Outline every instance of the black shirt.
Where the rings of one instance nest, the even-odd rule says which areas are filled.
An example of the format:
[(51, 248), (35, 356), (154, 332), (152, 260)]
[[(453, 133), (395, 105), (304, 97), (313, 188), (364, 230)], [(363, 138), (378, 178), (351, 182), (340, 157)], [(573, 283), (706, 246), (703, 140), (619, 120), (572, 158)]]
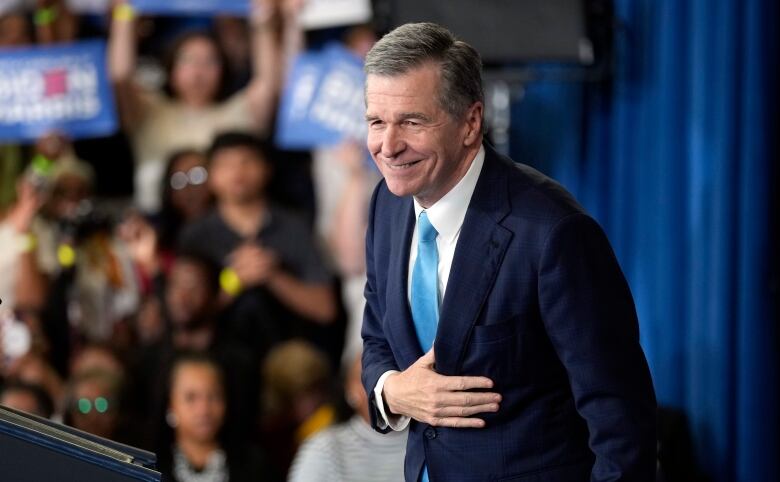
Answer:
[(185, 227), (180, 237), (180, 249), (203, 256), (221, 267), (228, 266), (228, 257), (237, 247), (245, 242), (255, 240), (259, 245), (276, 253), (284, 270), (306, 283), (320, 283), (327, 284), (331, 282), (331, 275), (324, 263), (310, 230), (302, 219), (293, 213), (272, 205), (260, 230), (254, 238), (246, 239), (227, 225), (217, 210), (213, 210), (203, 218)]
[[(216, 208), (203, 218), (185, 227), (181, 235), (179, 244), (182, 251), (204, 257), (222, 269), (229, 264), (229, 256), (240, 245), (248, 241), (255, 241), (261, 246), (274, 252), (283, 270), (305, 283), (333, 285), (333, 278), (325, 263), (308, 225), (298, 215), (272, 204), (260, 230), (256, 235), (247, 239), (228, 226)], [(278, 341), (291, 338), (302, 338), (311, 342), (335, 360), (340, 356), (343, 340), (343, 325), (338, 323), (328, 326), (321, 325), (298, 315), (276, 298), (270, 290), (261, 286), (244, 290), (227, 308), (223, 316), (225, 325), (221, 327), (223, 335), (249, 347), (261, 361), (266, 353)]]

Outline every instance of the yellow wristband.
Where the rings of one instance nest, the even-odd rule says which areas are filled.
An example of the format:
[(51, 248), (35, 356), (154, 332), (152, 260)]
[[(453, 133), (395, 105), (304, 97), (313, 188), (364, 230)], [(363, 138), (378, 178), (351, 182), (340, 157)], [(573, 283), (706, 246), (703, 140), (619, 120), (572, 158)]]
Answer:
[(68, 268), (72, 267), (75, 263), (76, 259), (76, 254), (75, 250), (71, 245), (63, 243), (59, 245), (57, 252), (57, 257), (60, 264), (63, 268)]
[(21, 248), (22, 252), (27, 253), (32, 252), (37, 246), (37, 239), (35, 235), (30, 233), (26, 233), (22, 235), (22, 239)]
[(219, 281), (221, 287), (224, 292), (231, 296), (237, 296), (243, 289), (241, 281), (233, 268), (225, 268), (220, 272)]
[(136, 12), (134, 8), (131, 4), (127, 3), (123, 3), (116, 6), (113, 10), (113, 19), (119, 21), (126, 22), (134, 20), (136, 16)]

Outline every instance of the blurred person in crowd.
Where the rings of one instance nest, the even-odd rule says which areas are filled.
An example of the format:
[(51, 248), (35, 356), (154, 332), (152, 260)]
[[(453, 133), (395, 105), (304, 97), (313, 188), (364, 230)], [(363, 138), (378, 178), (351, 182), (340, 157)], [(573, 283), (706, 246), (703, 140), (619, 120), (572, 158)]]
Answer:
[(16, 180), (16, 200), (11, 205), (4, 217), (0, 218), (0, 243), (9, 248), (0, 252), (0, 267), (6, 275), (0, 283), (0, 294), (6, 305), (15, 308), (38, 310), (42, 308), (47, 292), (48, 277), (51, 273), (46, 262), (53, 254), (50, 238), (52, 233), (51, 224), (46, 221), (43, 212), (52, 209), (54, 215), (63, 215), (74, 208), (67, 200), (55, 204), (53, 198), (56, 174), (60, 189), (55, 194), (61, 195), (62, 187), (80, 183), (69, 174), (71, 165), (79, 165), (67, 140), (55, 131), (38, 138), (33, 151), (34, 156), (23, 177)]
[(310, 343), (302, 340), (290, 340), (272, 349), (264, 361), (262, 369), (263, 383), (263, 414), (261, 428), (261, 439), (279, 472), (286, 473), (300, 444), (310, 437), (334, 423), (337, 411), (332, 403), (332, 387), (333, 383), (331, 367), (326, 356)]
[(131, 321), (131, 330), (137, 347), (145, 347), (154, 344), (162, 339), (166, 328), (162, 313), (162, 307), (158, 294), (163, 288), (164, 277), (173, 259), (174, 252), (160, 247), (159, 240), (160, 236), (151, 222), (141, 214), (136, 212), (131, 212), (118, 226), (116, 232), (124, 244), (133, 263), (140, 296), (139, 306)]
[(50, 350), (50, 358), (61, 373), (66, 373), (72, 341), (106, 341), (121, 332), (116, 330), (137, 309), (138, 295), (131, 261), (124, 248), (113, 235), (110, 218), (97, 209), (92, 199), (93, 172), (90, 166), (76, 158), (69, 142), (62, 135), (53, 134), (42, 137), (36, 144), (34, 159), (20, 182), (18, 199), (0, 223), (0, 240), (10, 249), (0, 250), (0, 265), (7, 274), (0, 282), (0, 294), (10, 306), (20, 310), (30, 310), (34, 315), (29, 320), (39, 319)]
[(50, 176), (50, 195), (33, 222), (32, 231), (38, 242), (38, 265), (51, 281), (51, 294), (48, 299), (45, 316), (49, 339), (58, 341), (57, 348), (61, 350), (56, 359), (57, 364), (68, 363), (68, 347), (61, 341), (73, 339), (70, 335), (71, 328), (75, 329), (75, 342), (106, 342), (119, 333), (116, 328), (123, 326), (138, 307), (138, 290), (131, 260), (127, 250), (114, 234), (110, 216), (98, 209), (92, 198), (93, 172), (89, 165), (72, 157), (60, 157), (53, 164)]
[(39, 313), (32, 309), (10, 309), (0, 305), (0, 384), (4, 376), (8, 375), (27, 355), (35, 354), (43, 356), (49, 353), (51, 345), (45, 334)]
[(141, 292), (143, 296), (134, 324), (134, 329), (137, 340), (143, 345), (153, 344), (161, 339), (165, 328), (160, 300), (156, 293), (161, 290), (161, 275), (167, 274), (175, 256), (175, 246), (182, 227), (202, 217), (210, 207), (212, 198), (207, 185), (207, 172), (205, 155), (196, 150), (181, 150), (173, 153), (169, 158), (161, 186), (162, 204), (160, 211), (151, 217), (146, 217), (138, 213), (131, 214), (122, 223), (117, 231), (120, 237), (125, 243), (134, 262)]
[(0, 220), (0, 244), (3, 248), (0, 252), (0, 271), (3, 275), (0, 279), (0, 296), (6, 309), (27, 308), (37, 310), (43, 306), (47, 292), (48, 282), (38, 263), (38, 254), (37, 238), (33, 230), (33, 222), (46, 196), (30, 179), (21, 179), (17, 182), (18, 190), (17, 200)]
[[(18, 183), (18, 198), (0, 225), (0, 232), (7, 236), (9, 227), (21, 238), (15, 244), (22, 248), (21, 253), (10, 251), (2, 253), (0, 263), (11, 262), (20, 254), (29, 253), (37, 268), (49, 278), (55, 276), (63, 267), (58, 255), (58, 248), (65, 237), (72, 236), (72, 230), (81, 218), (90, 213), (93, 206), (90, 201), (94, 177), (91, 167), (75, 157), (70, 141), (58, 133), (52, 133), (41, 137), (35, 144), (34, 157), (24, 176)], [(1, 290), (5, 297), (9, 297), (7, 290)]]
[(229, 132), (218, 135), (208, 152), (209, 186), (215, 197), (216, 205), (204, 218), (186, 227), (182, 233), (180, 245), (183, 250), (201, 255), (221, 268), (220, 282), (228, 308), (226, 323), (231, 331), (249, 343), (262, 342), (262, 336), (255, 333), (258, 328), (269, 324), (284, 336), (303, 336), (317, 343), (324, 343), (337, 313), (337, 304), (329, 271), (325, 267), (309, 229), (298, 216), (268, 201), (266, 191), (272, 175), (271, 150), (267, 143), (248, 134)]
[(160, 237), (159, 243), (161, 248), (169, 252), (173, 251), (182, 227), (203, 217), (210, 209), (212, 197), (208, 187), (207, 159), (202, 152), (193, 150), (182, 150), (172, 154), (168, 160), (162, 190), (162, 205), (159, 214), (155, 220)]
[(360, 482), (364, 481), (381, 482), (394, 482), (403, 480), (403, 466), (407, 435), (406, 431), (396, 432), (386, 435), (378, 433), (370, 426), (368, 398), (361, 382), (361, 352), (354, 353), (348, 368), (345, 384), (345, 398), (355, 413), (348, 421), (325, 429), (309, 438), (299, 449), (290, 470), (288, 480), (292, 482)]
[(52, 417), (54, 410), (53, 402), (44, 388), (37, 385), (16, 381), (0, 386), (0, 405), (22, 411), (48, 419)]
[(88, 344), (79, 350), (79, 351), (71, 360), (69, 373), (71, 377), (77, 376), (92, 371), (101, 370), (119, 379), (126, 379), (126, 368), (113, 349), (104, 344)]
[(147, 294), (142, 301), (138, 311), (133, 320), (132, 328), (134, 334), (136, 351), (155, 344), (162, 340), (165, 335), (166, 327), (162, 311), (162, 305), (158, 297), (153, 294)]
[(24, 8), (21, 8), (21, 1), (10, 2), (0, 5), (0, 48), (27, 46), (33, 42), (33, 29), (31, 23), (28, 19)]
[[(371, 165), (369, 155), (362, 142), (346, 139), (334, 147), (320, 147), (313, 152), (312, 174), (316, 197), (316, 227), (319, 237), (324, 241), (330, 260), (341, 278), (341, 295), (347, 317), (347, 324), (342, 363), (348, 363), (362, 346), (360, 335), (364, 304), (363, 290), (365, 286), (365, 235), (369, 200), (374, 187), (381, 178), (378, 171)], [(345, 46), (355, 57), (362, 60), (376, 41), (376, 34), (369, 25), (357, 25), (347, 29), (342, 39)]]
[[(356, 177), (367, 177), (366, 182), (372, 186), (366, 188), (370, 191), (379, 177), (375, 169), (371, 170), (360, 169), (363, 160), (369, 160), (362, 141), (346, 139), (333, 146), (318, 147), (314, 152), (312, 170), (316, 199), (316, 224), (318, 234), (326, 241), (338, 266), (341, 266), (339, 249), (332, 242), (337, 223), (335, 220), (345, 189), (350, 191)], [(369, 25), (357, 25), (347, 29), (342, 38), (343, 44), (354, 56), (362, 61), (367, 53), (376, 41), (376, 34)]]
[(328, 150), (320, 149), (315, 157), (314, 171), (318, 189), (318, 208), (317, 225), (319, 234), (325, 241), (330, 258), (341, 278), (341, 294), (347, 314), (347, 324), (342, 361), (345, 365), (362, 346), (360, 331), (365, 303), (363, 292), (365, 285), (365, 240), (368, 206), (372, 190), (380, 178), (378, 172), (366, 164), (366, 153), (363, 147), (351, 142), (344, 142), (338, 148)]
[(228, 62), (214, 35), (204, 32), (191, 32), (180, 37), (173, 46), (167, 63), (167, 84), (164, 93), (144, 89), (133, 80), (136, 63), (136, 53), (134, 25), (135, 13), (129, 2), (118, 0), (114, 7), (109, 46), (109, 69), (114, 82), (123, 125), (130, 135), (136, 156), (135, 196), (138, 207), (145, 211), (156, 211), (160, 205), (159, 181), (163, 174), (164, 160), (175, 150), (205, 148), (217, 132), (228, 129), (236, 129), (258, 133), (268, 133), (276, 104), (276, 98), (282, 78), (284, 67), (279, 39), (289, 38), (284, 33), (290, 22), (289, 8), (282, 8), (277, 0), (253, 0), (251, 17), (252, 35), (253, 78), (246, 87), (227, 99), (223, 98), (227, 84)]
[(69, 381), (67, 390), (65, 411), (63, 420), (65, 424), (104, 438), (120, 441), (127, 440), (121, 430), (123, 421), (121, 409), (122, 379), (115, 374), (98, 368), (74, 375)]
[(8, 382), (16, 382), (41, 387), (46, 393), (53, 403), (55, 416), (60, 417), (63, 411), (65, 394), (65, 385), (61, 377), (46, 359), (42, 355), (35, 353), (28, 353), (17, 360), (6, 370), (5, 377)]
[[(160, 295), (160, 304), (166, 328), (163, 338), (156, 342), (137, 349), (132, 364), (132, 384), (128, 393), (132, 409), (138, 417), (159, 412), (163, 409), (158, 403), (163, 400), (167, 381), (165, 377), (178, 352), (207, 352), (224, 370), (226, 388), (230, 396), (228, 428), (239, 436), (248, 435), (256, 419), (258, 394), (257, 375), (261, 353), (252, 352), (223, 332), (220, 318), (218, 277), (217, 268), (209, 260), (182, 252), (175, 260), (164, 282), (163, 291)], [(150, 431), (141, 443), (150, 445), (155, 434)], [(271, 344), (276, 341), (270, 333), (265, 343)]]
[(158, 452), (159, 468), (166, 480), (178, 482), (214, 481), (249, 482), (278, 480), (258, 449), (248, 445), (245, 440), (231, 440), (223, 429), (228, 408), (222, 370), (214, 360), (204, 355), (192, 354), (183, 354), (174, 362), (170, 371), (167, 394), (167, 409), (165, 421), (170, 430), (166, 442)]
[(175, 247), (182, 227), (203, 217), (209, 210), (212, 198), (207, 185), (208, 174), (205, 155), (198, 151), (187, 149), (175, 152), (169, 157), (161, 186), (162, 204), (160, 211), (152, 216), (146, 217), (139, 213), (132, 213), (122, 222), (117, 231), (120, 237), (124, 241), (135, 264), (142, 293), (147, 294), (154, 290), (154, 279), (158, 274), (167, 272), (175, 256)]

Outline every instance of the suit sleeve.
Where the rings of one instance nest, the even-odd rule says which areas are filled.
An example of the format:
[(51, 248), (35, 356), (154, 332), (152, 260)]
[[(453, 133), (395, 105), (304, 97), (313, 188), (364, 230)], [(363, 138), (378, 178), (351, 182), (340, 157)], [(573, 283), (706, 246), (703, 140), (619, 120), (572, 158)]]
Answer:
[(374, 389), (380, 377), (389, 370), (399, 370), (390, 347), (385, 337), (382, 325), (383, 299), (377, 291), (377, 275), (376, 271), (374, 238), (376, 209), (379, 192), (383, 183), (380, 183), (375, 190), (371, 199), (366, 239), (366, 254), (367, 280), (364, 293), (366, 303), (361, 334), (363, 339), (362, 370), (362, 381), (369, 400), (369, 410), (372, 428), (382, 433), (386, 433), (392, 430), (387, 424), (380, 423), (383, 419), (378, 407), (378, 403), (384, 403), (375, 396)]
[(656, 402), (650, 374), (639, 340), (638, 322), (632, 297), (626, 281), (604, 233), (595, 221), (587, 215), (578, 213), (563, 218), (550, 231), (541, 256), (539, 268), (539, 297), (540, 309), (547, 333), (568, 375), (577, 410), (586, 421), (589, 431), (589, 445), (595, 456), (591, 481), (654, 481), (656, 464)]

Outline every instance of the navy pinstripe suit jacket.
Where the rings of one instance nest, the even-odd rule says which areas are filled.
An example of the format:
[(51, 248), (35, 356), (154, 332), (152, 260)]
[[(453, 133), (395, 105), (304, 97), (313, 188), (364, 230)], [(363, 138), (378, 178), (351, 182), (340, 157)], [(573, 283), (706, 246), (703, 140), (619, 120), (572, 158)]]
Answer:
[[(479, 375), (491, 378), (504, 399), (497, 414), (482, 414), (487, 426), (481, 429), (442, 428), (411, 421), (405, 465), (406, 481), (417, 482), (422, 465), (426, 462), (432, 482), (498, 480), (559, 482), (592, 481), (654, 481), (656, 460), (655, 399), (651, 378), (639, 341), (637, 320), (632, 296), (612, 250), (601, 228), (560, 185), (529, 167), (511, 162), (486, 145), (486, 158), (458, 240), (435, 340), (436, 372), (446, 375)], [(372, 421), (375, 427), (378, 414), (373, 388), (385, 370), (404, 370), (423, 355), (416, 338), (407, 298), (408, 257), (414, 222), (412, 199), (393, 196), (382, 181), (373, 193), (366, 243), (368, 279), (365, 291), (367, 303), (362, 331), (364, 341), (363, 381), (370, 398)]]

